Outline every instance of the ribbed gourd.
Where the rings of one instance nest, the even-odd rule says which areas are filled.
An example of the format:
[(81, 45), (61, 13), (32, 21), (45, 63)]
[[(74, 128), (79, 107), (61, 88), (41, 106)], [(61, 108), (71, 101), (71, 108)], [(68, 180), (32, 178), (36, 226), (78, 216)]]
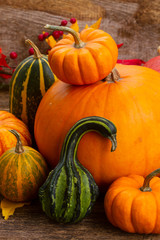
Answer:
[(0, 194), (8, 200), (18, 202), (29, 201), (37, 197), (39, 188), (44, 182), (46, 180), (48, 173), (48, 168), (45, 160), (39, 152), (32, 148), (28, 146), (23, 146), (21, 140), (19, 133), (14, 129), (8, 131), (15, 135), (17, 142), (16, 146), (7, 150), (0, 158)]
[(101, 134), (102, 136), (110, 139), (112, 143), (111, 151), (115, 150), (117, 145), (116, 138), (116, 128), (114, 124), (108, 120), (104, 118), (95, 116), (84, 118), (75, 123), (66, 136), (61, 151), (60, 160), (56, 167), (50, 172), (44, 184), (40, 187), (39, 192), (39, 198), (42, 205), (43, 211), (52, 219), (58, 222), (65, 223), (75, 223), (81, 221), (84, 217), (90, 213), (99, 193), (98, 187), (93, 177), (89, 171), (78, 161), (77, 154), (77, 150), (79, 142), (84, 134), (91, 131), (95, 131)]
[(35, 44), (31, 40), (27, 39), (26, 42), (32, 46), (34, 50), (34, 54), (24, 59), (17, 67), (11, 79), (10, 86), (10, 95), (9, 106), (10, 112), (14, 114), (18, 118), (22, 120), (28, 127), (32, 135), (33, 135), (34, 120), (36, 111), (41, 100), (48, 88), (54, 83), (55, 79), (52, 71), (49, 64), (47, 55), (41, 54), (39, 50)]

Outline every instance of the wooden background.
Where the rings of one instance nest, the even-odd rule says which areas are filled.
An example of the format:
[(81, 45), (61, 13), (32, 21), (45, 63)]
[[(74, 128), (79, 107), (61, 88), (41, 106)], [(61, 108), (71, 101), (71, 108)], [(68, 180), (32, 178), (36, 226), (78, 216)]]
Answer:
[[(7, 60), (10, 66), (14, 66), (28, 56), (28, 46), (25, 45), (25, 39), (30, 38), (40, 49), (42, 53), (46, 53), (48, 46), (46, 42), (40, 42), (37, 36), (44, 31), (43, 25), (49, 24), (59, 25), (62, 19), (68, 20), (72, 17), (77, 18), (80, 29), (84, 28), (86, 24), (90, 25), (97, 21), (102, 16), (101, 28), (111, 34), (117, 43), (124, 43), (124, 45), (119, 51), (119, 59), (139, 58), (145, 61), (157, 55), (157, 48), (160, 44), (160, 0), (78, 0), (26, 0), (0, 0), (0, 46), (3, 52), (7, 56)], [(75, 225), (61, 225), (54, 223), (46, 217), (46, 215), (42, 212), (41, 207), (38, 201), (33, 202), (30, 206), (26, 206), (16, 210), (15, 214), (6, 221), (0, 216), (0, 239), (9, 239), (14, 240), (29, 239), (52, 239), (59, 240), (63, 239), (72, 240), (125, 240), (156, 240), (160, 239), (160, 235), (147, 235), (129, 234), (113, 227), (107, 220), (104, 213), (103, 204), (103, 195), (98, 200), (91, 214), (80, 223)], [(0, 110), (8, 110), (8, 91), (0, 91)], [(14, 60), (9, 59), (9, 53), (15, 50), (18, 54), (18, 58)]]

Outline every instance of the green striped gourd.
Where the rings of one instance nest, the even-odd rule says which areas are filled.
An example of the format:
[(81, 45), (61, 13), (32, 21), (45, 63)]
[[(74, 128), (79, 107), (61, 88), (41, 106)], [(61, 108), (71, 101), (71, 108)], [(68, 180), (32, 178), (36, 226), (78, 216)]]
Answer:
[(44, 182), (46, 180), (48, 173), (48, 168), (45, 160), (39, 152), (32, 148), (28, 146), (22, 146), (21, 138), (18, 132), (14, 130), (8, 130), (15, 135), (17, 139), (17, 143), (15, 147), (8, 150), (0, 156), (0, 194), (8, 200), (18, 202), (29, 201), (37, 197), (39, 188)]
[(41, 54), (39, 50), (35, 44), (31, 40), (27, 39), (25, 43), (29, 43), (34, 49), (34, 54), (24, 59), (17, 67), (11, 79), (10, 86), (10, 95), (9, 106), (10, 112), (14, 114), (18, 118), (22, 120), (28, 127), (32, 135), (34, 131), (34, 120), (36, 111), (41, 100), (45, 93), (48, 89), (54, 82), (54, 76), (52, 71), (48, 62), (48, 56)]
[(94, 116), (92, 117), (87, 117), (80, 120), (72, 127), (66, 136), (62, 148), (59, 162), (55, 168), (49, 174), (44, 184), (40, 187), (39, 192), (39, 196), (43, 211), (52, 219), (58, 222), (67, 223), (74, 223), (82, 220), (85, 216), (89, 214), (98, 196), (98, 192), (99, 192), (97, 184), (95, 182), (93, 177), (89, 171), (81, 165), (77, 158), (77, 151), (78, 145), (80, 140), (84, 134), (90, 131), (96, 131), (105, 137), (110, 139), (112, 143), (112, 147), (111, 151), (114, 151), (116, 148), (116, 128), (113, 123), (106, 119), (101, 117)]

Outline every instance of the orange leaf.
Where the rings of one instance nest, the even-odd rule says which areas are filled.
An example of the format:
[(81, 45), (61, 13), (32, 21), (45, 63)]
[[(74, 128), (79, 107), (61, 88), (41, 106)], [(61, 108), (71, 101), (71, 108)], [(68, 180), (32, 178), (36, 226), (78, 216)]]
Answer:
[(49, 37), (45, 39), (48, 44), (51, 48), (53, 48), (57, 42), (56, 41), (53, 36), (49, 36)]
[(1, 202), (0, 207), (2, 210), (2, 215), (6, 221), (9, 217), (10, 216), (14, 214), (16, 208), (19, 208), (25, 206), (23, 205), (28, 205), (31, 203), (29, 202), (18, 203), (16, 202), (12, 202), (4, 198)]
[(96, 21), (98, 22), (96, 22), (90, 26), (91, 28), (98, 29), (100, 26), (102, 18), (100, 18)]

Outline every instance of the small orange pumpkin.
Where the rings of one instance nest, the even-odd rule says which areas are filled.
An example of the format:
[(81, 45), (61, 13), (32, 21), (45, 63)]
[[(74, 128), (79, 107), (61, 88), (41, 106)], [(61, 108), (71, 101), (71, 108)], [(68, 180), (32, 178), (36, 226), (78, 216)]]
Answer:
[(104, 203), (105, 212), (108, 219), (113, 225), (125, 231), (132, 233), (148, 234), (151, 233), (160, 233), (160, 178), (155, 176), (160, 175), (160, 168), (151, 173), (144, 179), (144, 177), (137, 175), (131, 175), (127, 177), (123, 177), (119, 178), (112, 183), (107, 192), (105, 196)]
[(17, 118), (12, 114), (6, 111), (0, 111), (0, 156), (6, 151), (16, 145), (16, 140), (13, 134), (7, 130), (14, 129), (20, 134), (23, 146), (24, 145), (32, 146), (31, 145), (32, 143), (31, 136), (27, 127), (22, 121)]
[(111, 72), (115, 65), (117, 61), (118, 55), (118, 50), (117, 45), (111, 36), (107, 33), (102, 30), (98, 29), (88, 28), (81, 31), (80, 34), (76, 32), (72, 29), (67, 27), (46, 25), (45, 27), (54, 30), (58, 30), (67, 31), (71, 33), (71, 34), (66, 35), (66, 37), (57, 42), (57, 44), (53, 47), (48, 56), (48, 60), (52, 70), (57, 77), (61, 80), (67, 83), (78, 85), (90, 84), (103, 79)]

